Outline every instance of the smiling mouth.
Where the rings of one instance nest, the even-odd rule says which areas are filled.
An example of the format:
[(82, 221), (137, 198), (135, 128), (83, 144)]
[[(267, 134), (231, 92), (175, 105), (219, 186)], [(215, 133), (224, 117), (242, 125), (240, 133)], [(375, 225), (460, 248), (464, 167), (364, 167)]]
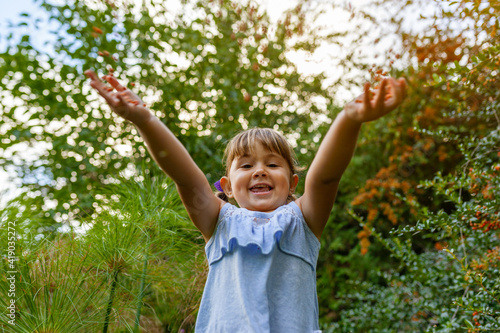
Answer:
[(257, 194), (266, 194), (270, 192), (273, 188), (269, 186), (265, 185), (267, 186), (255, 186), (251, 188), (250, 189), (251, 192)]

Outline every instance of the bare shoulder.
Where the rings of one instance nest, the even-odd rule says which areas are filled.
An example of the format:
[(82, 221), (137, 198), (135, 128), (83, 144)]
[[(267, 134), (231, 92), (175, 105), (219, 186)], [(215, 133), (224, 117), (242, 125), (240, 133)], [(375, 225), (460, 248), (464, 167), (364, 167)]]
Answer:
[(217, 197), (211, 189), (207, 182), (206, 186), (189, 187), (177, 186), (178, 192), (192, 222), (200, 230), (206, 242), (210, 239), (215, 229), (220, 211), (226, 202)]

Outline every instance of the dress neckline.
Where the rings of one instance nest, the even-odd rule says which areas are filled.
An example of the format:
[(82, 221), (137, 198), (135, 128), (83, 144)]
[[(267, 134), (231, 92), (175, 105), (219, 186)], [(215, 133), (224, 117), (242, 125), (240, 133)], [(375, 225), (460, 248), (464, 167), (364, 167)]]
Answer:
[(276, 214), (276, 213), (290, 205), (291, 205), (292, 209), (294, 208), (293, 205), (297, 206), (297, 208), (298, 208), (297, 204), (293, 201), (290, 202), (290, 203), (280, 206), (274, 210), (275, 211), (269, 212), (253, 211), (242, 207), (238, 207), (230, 203), (226, 203), (226, 205), (230, 205), (236, 208), (236, 209), (240, 209), (242, 210), (248, 215), (261, 218), (270, 218)]

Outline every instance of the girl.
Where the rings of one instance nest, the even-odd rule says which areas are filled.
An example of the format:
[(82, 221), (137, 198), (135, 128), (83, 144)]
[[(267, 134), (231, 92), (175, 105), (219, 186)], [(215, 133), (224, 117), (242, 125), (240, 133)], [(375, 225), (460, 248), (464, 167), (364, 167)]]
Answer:
[[(135, 124), (154, 159), (175, 183), (183, 202), (192, 221), (202, 234), (206, 242), (205, 249), (209, 266), (209, 272), (200, 307), (195, 331), (206, 333), (266, 332), (287, 333), (319, 332), (318, 307), (316, 292), (316, 265), (320, 244), (319, 240), (332, 208), (340, 179), (353, 154), (361, 124), (381, 117), (396, 108), (403, 100), (406, 89), (405, 79), (385, 79), (373, 93), (367, 83), (364, 88), (364, 94), (348, 104), (337, 117), (323, 140), (307, 174), (304, 193), (298, 200), (293, 195), (298, 182), (297, 169), (292, 149), (283, 136), (270, 129), (252, 129), (239, 134), (229, 144), (226, 150), (226, 174), (215, 185), (223, 195), (215, 197), (205, 176), (179, 141), (165, 125), (148, 110), (138, 96), (120, 84), (113, 75), (103, 76), (111, 87), (101, 81), (93, 71), (86, 71), (92, 85), (107, 102), (115, 113)], [(229, 203), (229, 198), (238, 204), (239, 208)]]

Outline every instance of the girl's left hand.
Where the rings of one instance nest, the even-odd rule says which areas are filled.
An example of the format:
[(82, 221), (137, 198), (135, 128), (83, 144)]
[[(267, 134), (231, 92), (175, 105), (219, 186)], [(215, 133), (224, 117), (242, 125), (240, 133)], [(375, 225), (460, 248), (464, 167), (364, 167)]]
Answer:
[(405, 97), (407, 84), (405, 78), (400, 78), (397, 80), (393, 78), (389, 78), (382, 81), (379, 87), (375, 88), (373, 93), (370, 89), (370, 84), (366, 82), (364, 89), (364, 93), (351, 102), (346, 105), (344, 109), (348, 117), (353, 120), (361, 123), (375, 120), (387, 114), (399, 106)]

